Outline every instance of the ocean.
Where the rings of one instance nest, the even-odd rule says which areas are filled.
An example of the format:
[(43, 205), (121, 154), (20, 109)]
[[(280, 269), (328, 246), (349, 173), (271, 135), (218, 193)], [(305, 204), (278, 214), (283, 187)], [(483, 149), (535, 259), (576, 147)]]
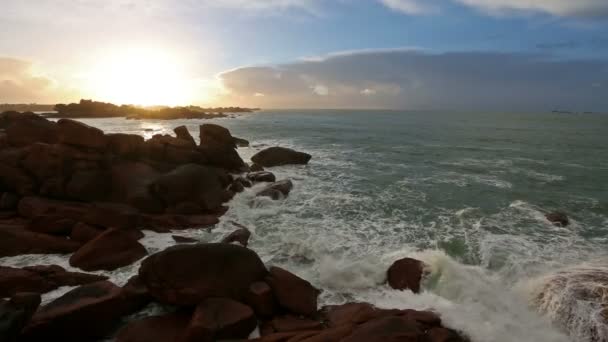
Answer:
[[(238, 149), (244, 160), (265, 147), (280, 145), (312, 154), (310, 165), (269, 168), (280, 179), (291, 178), (296, 186), (288, 198), (280, 202), (254, 197), (255, 187), (235, 197), (220, 224), (212, 231), (189, 230), (179, 234), (213, 242), (235, 229), (230, 220), (248, 226), (253, 233), (250, 246), (267, 264), (283, 266), (323, 289), (321, 304), (367, 301), (382, 307), (432, 309), (440, 312), (446, 325), (463, 331), (474, 341), (552, 341), (608, 341), (608, 300), (588, 300), (599, 291), (608, 298), (608, 282), (598, 283), (596, 277), (578, 279), (576, 274), (608, 274), (608, 115), (539, 113), (518, 114), (506, 113), (293, 110), (287, 111), (266, 111), (213, 120), (135, 121), (120, 119), (89, 119), (81, 121), (109, 132), (137, 133), (148, 137), (160, 133), (171, 133), (175, 126), (186, 125), (198, 140), (198, 125), (211, 121), (227, 127), (236, 136), (251, 141), (251, 147)], [(383, 283), (388, 265), (405, 255), (425, 261), (431, 270), (421, 295), (393, 290)], [(49, 255), (0, 258), (0, 264), (20, 266), (57, 263), (71, 270), (65, 256)], [(174, 244), (170, 234), (147, 233), (142, 242), (151, 254)], [(546, 221), (543, 214), (556, 210), (567, 212), (572, 222), (568, 227), (556, 227)], [(138, 270), (136, 264), (106, 274), (120, 286)], [(70, 289), (61, 288), (43, 296), (47, 302)], [(580, 299), (580, 289), (592, 294)], [(153, 306), (142, 315), (161, 309)]]

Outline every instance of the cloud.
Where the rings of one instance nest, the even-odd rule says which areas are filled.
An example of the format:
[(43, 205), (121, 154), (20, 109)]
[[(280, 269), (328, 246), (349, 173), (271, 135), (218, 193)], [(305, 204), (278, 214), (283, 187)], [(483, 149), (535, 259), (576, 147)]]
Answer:
[[(273, 66), (237, 68), (218, 75), (228, 93), (223, 101), (266, 107), (315, 108), (383, 108), (408, 109), (509, 110), (549, 110), (560, 108), (601, 111), (608, 110), (608, 95), (603, 87), (595, 86), (608, 81), (608, 61), (578, 60), (553, 60), (539, 55), (479, 52), (466, 52), (437, 54), (421, 51), (389, 51), (381, 50), (375, 53), (371, 51), (335, 54), (323, 59), (303, 61)], [(265, 97), (253, 97), (257, 93), (263, 93)]]
[(462, 5), (487, 13), (495, 15), (512, 14), (520, 12), (535, 12), (548, 14), (556, 16), (584, 18), (603, 18), (608, 16), (608, 1), (604, 0), (435, 0), (431, 1), (427, 0), (378, 0), (390, 9), (408, 14), (415, 14), (428, 13), (437, 8), (450, 3), (454, 3)]
[(32, 63), (28, 61), (9, 57), (0, 57), (0, 103), (30, 103), (34, 102), (43, 103), (53, 103), (67, 97), (68, 91), (58, 86), (54, 80), (45, 76), (36, 74)]

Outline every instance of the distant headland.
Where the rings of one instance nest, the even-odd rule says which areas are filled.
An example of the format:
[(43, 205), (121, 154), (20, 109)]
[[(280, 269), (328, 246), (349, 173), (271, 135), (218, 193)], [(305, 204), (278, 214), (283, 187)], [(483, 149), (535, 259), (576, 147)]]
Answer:
[(29, 104), (4, 104), (0, 105), (0, 112), (9, 110), (16, 111), (25, 111), (48, 112), (42, 114), (48, 118), (70, 118), (74, 119), (83, 118), (103, 118), (124, 117), (128, 119), (159, 119), (163, 120), (184, 119), (206, 119), (224, 117), (228, 114), (235, 113), (250, 113), (260, 109), (258, 108), (228, 107), (204, 108), (197, 106), (163, 107), (164, 106), (148, 107), (143, 107), (131, 105), (115, 105), (115, 104), (82, 99), (79, 103), (49, 105)]

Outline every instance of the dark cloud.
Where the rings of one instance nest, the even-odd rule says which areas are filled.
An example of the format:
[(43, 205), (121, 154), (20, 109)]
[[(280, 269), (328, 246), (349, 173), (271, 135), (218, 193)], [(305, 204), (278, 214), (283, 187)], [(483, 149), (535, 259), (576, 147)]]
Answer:
[(470, 52), (436, 54), (407, 50), (384, 50), (355, 52), (336, 54), (324, 59), (304, 61), (270, 67), (245, 67), (222, 73), (220, 77), (229, 93), (229, 98), (264, 107), (326, 107), (371, 108), (449, 109), (470, 110), (481, 109), (504, 110), (548, 110), (556, 108), (567, 108), (593, 110), (608, 110), (608, 89), (604, 86), (608, 77), (608, 61), (578, 60), (569, 61), (548, 59), (537, 55), (521, 54)]

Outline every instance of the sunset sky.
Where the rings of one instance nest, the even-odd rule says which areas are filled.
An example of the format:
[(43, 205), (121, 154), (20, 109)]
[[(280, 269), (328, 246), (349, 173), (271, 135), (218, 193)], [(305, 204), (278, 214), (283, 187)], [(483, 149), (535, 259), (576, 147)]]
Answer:
[(348, 108), (545, 110), (558, 109), (608, 111), (608, 0), (0, 0), (0, 102), (27, 102), (50, 103), (76, 101), (85, 98), (121, 103), (183, 105), (230, 105), (291, 108)]

